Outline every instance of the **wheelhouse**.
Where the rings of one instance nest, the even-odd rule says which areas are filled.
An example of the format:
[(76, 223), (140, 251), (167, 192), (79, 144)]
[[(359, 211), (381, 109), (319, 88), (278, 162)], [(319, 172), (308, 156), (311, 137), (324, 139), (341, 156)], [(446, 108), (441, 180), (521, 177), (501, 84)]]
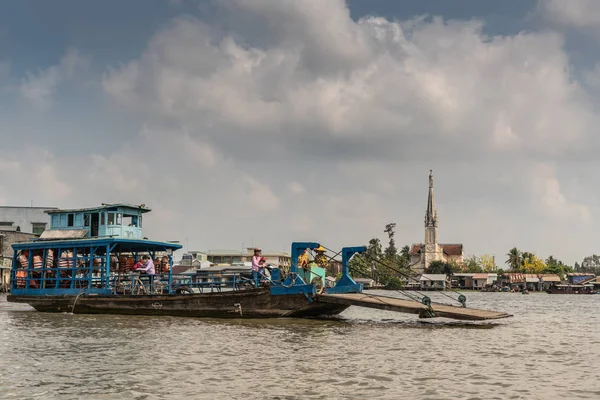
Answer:
[(143, 239), (142, 222), (143, 214), (152, 211), (143, 205), (139, 206), (124, 204), (104, 204), (99, 207), (79, 209), (46, 210), (51, 218), (50, 229), (45, 231), (41, 236), (42, 239), (63, 238), (104, 237), (112, 237), (132, 239)]

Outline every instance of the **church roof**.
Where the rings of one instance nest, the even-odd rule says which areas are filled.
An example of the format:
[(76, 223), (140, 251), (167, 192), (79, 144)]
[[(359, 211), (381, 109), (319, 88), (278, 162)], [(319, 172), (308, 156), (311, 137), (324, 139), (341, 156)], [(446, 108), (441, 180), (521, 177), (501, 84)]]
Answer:
[[(439, 244), (444, 254), (452, 256), (459, 256), (463, 254), (463, 244)], [(425, 245), (421, 243), (419, 244), (414, 244), (411, 246), (410, 255), (419, 255)]]
[(462, 255), (463, 251), (463, 245), (461, 244), (440, 244), (443, 250), (444, 254), (449, 255), (453, 255), (457, 256)]

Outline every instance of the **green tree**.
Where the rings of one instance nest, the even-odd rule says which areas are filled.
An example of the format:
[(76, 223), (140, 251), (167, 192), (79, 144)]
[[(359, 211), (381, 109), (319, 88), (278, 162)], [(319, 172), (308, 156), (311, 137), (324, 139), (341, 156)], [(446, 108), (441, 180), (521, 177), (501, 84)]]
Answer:
[(483, 272), (483, 270), (479, 258), (473, 255), (472, 255), (470, 256), (469, 256), (464, 259), (462, 264), (463, 266), (462, 270), (467, 272), (474, 273), (478, 273)]
[(526, 262), (528, 262), (529, 261), (531, 263), (532, 256), (536, 256), (533, 253), (529, 252), (524, 252), (522, 253), (521, 262), (521, 267), (524, 267)]
[(398, 251), (395, 244), (395, 238), (394, 240), (396, 223), (390, 223), (385, 226), (384, 232), (388, 234), (388, 246), (385, 248), (384, 253), (385, 259), (388, 264), (389, 265), (395, 268), (400, 266)]
[(518, 248), (514, 247), (507, 252), (507, 259), (505, 263), (509, 266), (511, 270), (515, 271), (519, 269), (521, 267), (522, 263), (522, 253)]
[(452, 267), (449, 263), (439, 260), (434, 261), (430, 262), (428, 268), (426, 269), (426, 273), (431, 274), (441, 274), (452, 275), (454, 271), (453, 272)]
[(400, 261), (401, 267), (405, 269), (410, 267), (410, 263), (411, 258), (410, 254), (410, 250), (409, 246), (404, 246), (401, 251), (400, 254)]

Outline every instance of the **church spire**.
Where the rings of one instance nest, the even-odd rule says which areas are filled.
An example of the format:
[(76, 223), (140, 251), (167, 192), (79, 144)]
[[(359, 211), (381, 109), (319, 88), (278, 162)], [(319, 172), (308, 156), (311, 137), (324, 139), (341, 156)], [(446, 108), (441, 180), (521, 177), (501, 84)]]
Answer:
[(433, 172), (434, 171), (430, 170), (429, 179), (429, 188), (427, 208), (425, 219), (425, 227), (437, 227), (437, 212), (435, 206), (434, 194), (433, 185)]

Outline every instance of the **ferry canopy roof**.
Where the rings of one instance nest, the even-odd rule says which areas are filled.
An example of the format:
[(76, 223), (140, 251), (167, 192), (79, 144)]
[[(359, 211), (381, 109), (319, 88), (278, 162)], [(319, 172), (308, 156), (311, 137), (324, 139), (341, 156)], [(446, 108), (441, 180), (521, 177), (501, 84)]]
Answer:
[(59, 248), (66, 249), (70, 248), (95, 247), (101, 248), (109, 246), (115, 250), (123, 252), (165, 251), (168, 250), (174, 251), (182, 248), (182, 245), (176, 243), (153, 241), (142, 239), (135, 239), (113, 238), (108, 237), (106, 238), (74, 239), (60, 240), (38, 240), (13, 244), (12, 246), (14, 250), (37, 249), (52, 249)]
[(134, 205), (123, 203), (117, 203), (113, 204), (103, 204), (100, 206), (88, 208), (72, 209), (52, 209), (44, 211), (49, 214), (64, 213), (74, 213), (91, 212), (103, 210), (109, 210), (114, 209), (115, 212), (117, 208), (133, 209), (139, 211), (142, 213), (146, 213), (151, 211), (151, 209), (146, 207), (145, 208), (145, 204), (139, 205)]

